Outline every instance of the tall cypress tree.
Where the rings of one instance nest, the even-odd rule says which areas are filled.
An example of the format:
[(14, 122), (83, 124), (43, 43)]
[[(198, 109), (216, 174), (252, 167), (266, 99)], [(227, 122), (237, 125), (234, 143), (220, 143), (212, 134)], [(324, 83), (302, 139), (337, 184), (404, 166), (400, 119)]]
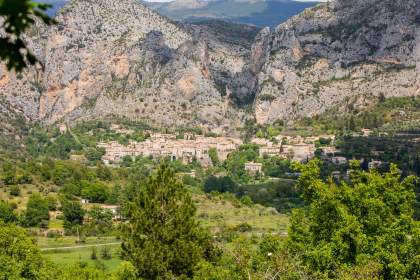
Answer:
[(128, 220), (123, 229), (123, 242), (122, 246), (124, 258), (133, 264), (137, 271), (138, 277), (146, 279), (160, 279), (189, 278), (193, 276), (194, 269), (198, 262), (211, 256), (214, 251), (208, 234), (199, 225), (195, 218), (196, 209), (189, 193), (180, 181), (176, 179), (173, 171), (166, 166), (161, 166), (155, 174), (151, 175), (139, 189), (134, 198), (126, 207), (126, 216)]

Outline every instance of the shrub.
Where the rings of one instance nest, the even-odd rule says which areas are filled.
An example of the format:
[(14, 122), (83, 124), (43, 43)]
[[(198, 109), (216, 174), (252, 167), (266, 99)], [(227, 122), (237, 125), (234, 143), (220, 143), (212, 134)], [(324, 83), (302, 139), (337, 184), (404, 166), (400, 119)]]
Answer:
[(19, 187), (15, 185), (13, 186), (11, 186), (10, 189), (10, 195), (15, 196), (20, 196), (21, 192)]
[(251, 197), (250, 197), (247, 195), (246, 195), (242, 197), (240, 201), (241, 201), (241, 203), (247, 206), (251, 206), (253, 205), (253, 201), (252, 201)]
[(97, 249), (94, 247), (92, 247), (90, 257), (91, 260), (97, 260), (98, 258), (97, 253)]
[(112, 257), (109, 247), (105, 246), (103, 248), (102, 246), (101, 253), (101, 258), (107, 260), (111, 259)]
[(24, 224), (29, 227), (33, 226), (48, 227), (49, 215), (49, 210), (47, 201), (44, 199), (38, 194), (35, 194), (30, 196), (24, 216)]
[(298, 186), (302, 191), (307, 205), (293, 211), (288, 242), (289, 250), (294, 253), (301, 255), (302, 262), (312, 271), (318, 271), (333, 278), (339, 271), (347, 270), (351, 271), (356, 267), (363, 267), (368, 263), (379, 263), (377, 272), (385, 279), (418, 279), (418, 262), (419, 234), (420, 230), (419, 223), (413, 220), (415, 195), (414, 190), (415, 177), (401, 178), (401, 173), (394, 164), (390, 167), (390, 171), (385, 174), (381, 174), (376, 171), (365, 172), (360, 169), (360, 162), (351, 162), (352, 171), (348, 182), (342, 182), (338, 185), (331, 181), (322, 181), (319, 161), (312, 161), (306, 165), (297, 164), (297, 169), (302, 174), (298, 181)]
[(248, 232), (252, 230), (252, 226), (249, 224), (245, 222), (243, 223), (238, 224), (235, 228), (236, 231), (243, 232)]

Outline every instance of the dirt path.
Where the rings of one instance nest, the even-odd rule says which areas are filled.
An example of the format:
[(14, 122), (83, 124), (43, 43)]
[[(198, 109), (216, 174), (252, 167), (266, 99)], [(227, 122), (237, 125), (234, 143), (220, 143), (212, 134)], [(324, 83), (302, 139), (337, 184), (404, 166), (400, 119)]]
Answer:
[(111, 245), (118, 245), (122, 243), (120, 242), (114, 242), (112, 243), (92, 244), (86, 245), (80, 245), (64, 247), (58, 247), (42, 248), (39, 250), (44, 251), (61, 250), (76, 249), (93, 247), (97, 247)]

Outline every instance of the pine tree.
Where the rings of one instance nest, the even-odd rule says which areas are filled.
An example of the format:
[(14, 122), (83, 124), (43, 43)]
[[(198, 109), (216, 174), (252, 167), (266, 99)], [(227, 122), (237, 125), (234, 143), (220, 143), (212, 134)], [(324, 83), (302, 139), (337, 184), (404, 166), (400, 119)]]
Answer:
[(126, 216), (128, 220), (123, 229), (123, 242), (122, 246), (124, 258), (132, 263), (137, 271), (138, 277), (146, 279), (161, 279), (188, 278), (192, 277), (197, 263), (204, 259), (210, 258), (214, 251), (208, 235), (199, 225), (195, 218), (196, 209), (190, 195), (181, 182), (175, 178), (174, 172), (166, 166), (161, 166), (155, 174), (149, 177), (147, 181), (139, 190), (130, 204), (126, 206)]

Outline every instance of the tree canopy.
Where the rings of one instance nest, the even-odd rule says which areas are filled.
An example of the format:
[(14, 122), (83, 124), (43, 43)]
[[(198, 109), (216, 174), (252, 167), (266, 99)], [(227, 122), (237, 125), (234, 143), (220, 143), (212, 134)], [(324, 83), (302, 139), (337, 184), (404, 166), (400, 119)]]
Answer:
[(35, 226), (46, 227), (49, 219), (49, 206), (47, 201), (42, 197), (38, 194), (34, 194), (30, 196), (24, 218), (24, 223), (25, 225), (30, 227)]
[(0, 279), (26, 279), (37, 280), (52, 279), (50, 272), (51, 267), (47, 261), (46, 262), (33, 239), (29, 238), (23, 229), (13, 224), (5, 224), (0, 221)]
[(64, 200), (62, 203), (62, 210), (64, 218), (64, 229), (69, 230), (73, 229), (73, 227), (82, 225), (83, 223), (85, 212), (79, 202), (75, 201), (68, 200)]
[(149, 177), (146, 183), (140, 187), (132, 203), (128, 205), (126, 214), (128, 221), (123, 230), (123, 256), (133, 264), (137, 271), (139, 277), (146, 279), (172, 279), (176, 277), (192, 278), (195, 267), (202, 259), (209, 258), (213, 251), (208, 234), (199, 225), (195, 218), (196, 209), (193, 203), (191, 196), (180, 181), (176, 179), (173, 171), (165, 166), (161, 166), (156, 173)]
[(419, 265), (420, 245), (420, 227), (419, 222), (413, 219), (415, 196), (413, 189), (415, 178), (411, 177), (401, 178), (400, 172), (394, 164), (388, 173), (381, 174), (376, 171), (364, 172), (359, 167), (360, 163), (353, 162), (349, 180), (337, 184), (332, 181), (323, 181), (320, 176), (320, 169), (317, 161), (313, 161), (306, 165), (299, 165), (298, 169), (302, 174), (298, 182), (298, 187), (302, 190), (304, 198), (308, 204), (302, 208), (294, 210), (292, 217), (288, 244), (293, 252), (298, 254), (311, 271), (329, 278), (339, 278), (339, 271), (345, 271), (351, 268), (350, 275), (355, 278), (363, 278), (363, 272), (382, 279), (417, 279), (420, 275)]

